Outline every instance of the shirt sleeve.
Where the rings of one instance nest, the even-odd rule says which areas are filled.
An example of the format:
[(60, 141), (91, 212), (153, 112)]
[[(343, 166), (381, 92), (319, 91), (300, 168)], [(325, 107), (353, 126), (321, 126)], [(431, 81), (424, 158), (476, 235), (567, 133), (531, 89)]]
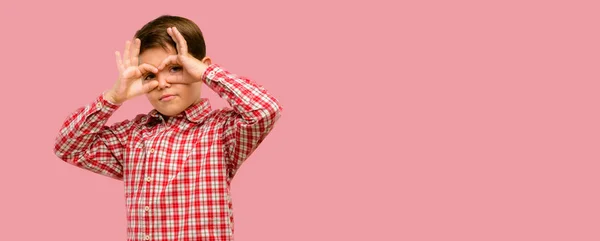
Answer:
[(234, 174), (239, 167), (258, 146), (265, 138), (272, 129), (275, 123), (279, 118), (283, 109), (278, 100), (271, 95), (261, 86), (250, 79), (233, 74), (216, 64), (212, 64), (206, 70), (202, 78), (205, 83), (222, 98), (226, 100), (233, 109), (227, 112), (223, 135), (224, 135), (225, 154), (228, 161), (230, 171)]
[(128, 120), (116, 123), (111, 126), (104, 125), (110, 117), (120, 106), (105, 100), (101, 94), (94, 101), (87, 105), (78, 109), (67, 118), (60, 129), (58, 135), (55, 140), (54, 152), (60, 159), (68, 163), (104, 176), (119, 180), (123, 180), (123, 153), (126, 147), (125, 142), (128, 138), (133, 122)]

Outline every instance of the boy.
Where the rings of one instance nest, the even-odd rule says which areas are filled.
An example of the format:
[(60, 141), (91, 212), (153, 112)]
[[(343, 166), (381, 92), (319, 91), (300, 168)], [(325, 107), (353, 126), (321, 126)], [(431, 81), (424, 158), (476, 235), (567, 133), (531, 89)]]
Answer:
[[(100, 95), (90, 104), (80, 108), (66, 119), (56, 139), (54, 151), (59, 158), (68, 163), (124, 182), (128, 225), (128, 240), (233, 240), (233, 224), (232, 203), (230, 197), (230, 183), (239, 167), (265, 138), (279, 118), (282, 109), (277, 100), (258, 84), (246, 78), (239, 77), (212, 63), (206, 53), (203, 36), (196, 23), (181, 17), (164, 15), (148, 23), (136, 32), (134, 41), (127, 41), (123, 56), (116, 52), (119, 77), (113, 87)], [(126, 101), (144, 93), (154, 108), (147, 114), (139, 114), (131, 120), (125, 120), (109, 126), (105, 125), (110, 116)], [(231, 108), (212, 110), (207, 98), (200, 98), (200, 89), (203, 82), (230, 104)]]

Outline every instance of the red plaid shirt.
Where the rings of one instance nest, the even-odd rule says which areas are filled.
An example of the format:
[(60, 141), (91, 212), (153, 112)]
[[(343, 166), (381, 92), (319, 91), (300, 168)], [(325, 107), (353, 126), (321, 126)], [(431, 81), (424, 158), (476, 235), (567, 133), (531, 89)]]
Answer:
[(119, 106), (109, 102), (100, 95), (90, 104), (80, 108), (66, 119), (56, 139), (54, 151), (59, 158), (68, 163), (105, 176), (124, 181), (128, 226), (127, 230), (128, 240), (233, 240), (234, 225), (230, 195), (230, 182), (241, 165), (269, 133), (278, 119), (282, 109), (277, 100), (262, 87), (249, 79), (236, 76), (213, 63), (204, 74), (201, 80), (228, 102), (231, 107), (212, 111), (208, 99), (203, 98), (198, 104), (191, 106), (179, 115), (165, 120), (154, 109), (147, 114), (139, 114), (132, 120), (126, 120), (109, 126), (104, 124)]

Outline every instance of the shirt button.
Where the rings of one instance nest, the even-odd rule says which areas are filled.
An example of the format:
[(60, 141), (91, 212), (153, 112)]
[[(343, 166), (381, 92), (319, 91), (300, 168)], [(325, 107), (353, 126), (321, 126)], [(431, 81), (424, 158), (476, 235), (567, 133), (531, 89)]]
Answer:
[(146, 235), (145, 238), (145, 240), (150, 240), (150, 236), (148, 235)]
[(103, 105), (99, 102), (96, 104), (97, 108), (101, 108), (102, 106)]
[(151, 182), (152, 179), (149, 175), (147, 178), (146, 176), (146, 180), (147, 182)]
[(148, 207), (147, 205), (145, 208), (145, 211), (149, 211), (150, 209), (149, 205)]
[(154, 153), (154, 148), (151, 148), (150, 151), (150, 153)]

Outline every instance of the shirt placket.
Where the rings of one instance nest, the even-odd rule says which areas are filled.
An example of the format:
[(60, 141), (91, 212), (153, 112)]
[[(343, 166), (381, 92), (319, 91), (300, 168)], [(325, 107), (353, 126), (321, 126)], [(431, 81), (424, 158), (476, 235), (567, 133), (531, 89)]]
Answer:
[(159, 125), (152, 127), (152, 129), (145, 133), (143, 137), (144, 147), (145, 145), (144, 152), (146, 161), (144, 161), (143, 184), (142, 190), (145, 190), (145, 196), (143, 205), (139, 206), (144, 210), (140, 210), (143, 216), (145, 230), (143, 235), (143, 239), (147, 241), (152, 240), (153, 230), (152, 222), (153, 200), (154, 193), (153, 192), (154, 189), (153, 184), (154, 179), (151, 172), (157, 170), (151, 170), (156, 159), (158, 152), (157, 141), (155, 137), (159, 127)]
[(145, 172), (144, 184), (146, 192), (146, 196), (145, 201), (142, 212), (144, 216), (146, 231), (144, 235), (144, 240), (151, 240), (152, 236), (152, 222), (151, 217), (152, 211), (151, 213), (152, 207), (152, 195), (153, 197), (152, 190), (153, 190), (152, 183), (152, 177), (149, 169), (152, 165), (148, 164), (153, 161), (154, 161), (155, 157), (155, 153), (156, 151), (152, 144), (146, 146), (150, 147), (147, 151), (146, 149), (148, 161), (145, 162)]

